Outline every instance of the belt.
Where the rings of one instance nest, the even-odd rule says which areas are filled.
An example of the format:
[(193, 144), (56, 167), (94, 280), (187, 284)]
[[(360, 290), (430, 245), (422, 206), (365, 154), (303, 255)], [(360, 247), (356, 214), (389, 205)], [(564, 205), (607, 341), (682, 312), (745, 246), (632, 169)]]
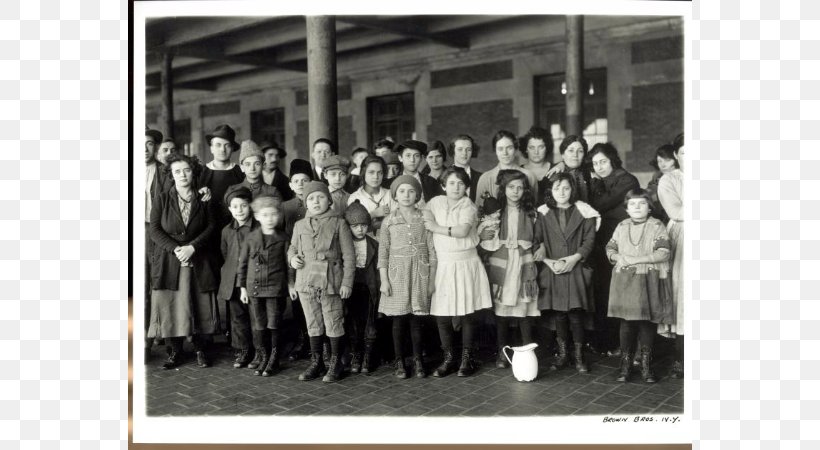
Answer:
[(312, 252), (306, 251), (303, 255), (307, 258), (311, 258), (315, 260), (332, 262), (339, 261), (341, 258), (334, 253), (328, 254), (324, 252)]

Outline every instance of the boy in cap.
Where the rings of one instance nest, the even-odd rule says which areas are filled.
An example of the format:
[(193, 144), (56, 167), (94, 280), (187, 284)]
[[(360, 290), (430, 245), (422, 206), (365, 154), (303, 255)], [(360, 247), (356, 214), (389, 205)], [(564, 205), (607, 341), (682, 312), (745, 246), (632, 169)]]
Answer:
[(352, 355), (351, 362), (351, 373), (370, 373), (374, 362), (373, 354), (377, 333), (377, 327), (380, 279), (377, 265), (378, 257), (378, 242), (373, 238), (367, 235), (371, 225), (371, 218), (367, 209), (357, 199), (346, 208), (344, 215), (352, 233), (356, 264), (352, 295), (345, 303), (345, 313), (344, 318), (346, 333), (349, 337)]
[(306, 185), (303, 192), (308, 216), (296, 223), (288, 254), (289, 265), (296, 270), (295, 287), (305, 313), (311, 349), (311, 364), (298, 378), (303, 381), (316, 379), (325, 369), (322, 357), (322, 335), (330, 337), (331, 355), (327, 375), (323, 378), (323, 382), (336, 382), (341, 375), (342, 365), (339, 359), (341, 348), (341, 339), (344, 335), (343, 310), (343, 300), (351, 296), (355, 269), (355, 253), (350, 229), (341, 216), (330, 208), (331, 198), (327, 185), (321, 182), (313, 181)]
[(402, 164), (398, 156), (395, 152), (391, 151), (385, 154), (382, 157), (387, 167), (387, 171), (384, 175), (384, 179), (382, 185), (385, 189), (390, 189), (392, 182), (396, 177), (400, 175), (402, 167)]
[[(240, 299), (243, 303), (250, 304), (249, 308), (254, 340), (254, 345), (257, 355), (262, 355), (254, 375), (270, 376), (279, 370), (279, 346), (278, 341), (282, 315), (285, 309), (288, 290), (288, 278), (287, 259), (289, 240), (280, 227), (282, 216), (282, 203), (281, 198), (264, 194), (256, 197), (251, 204), (255, 219), (259, 222), (260, 227), (249, 234), (240, 252), (238, 276), (240, 285)], [(266, 348), (269, 341), (270, 351)]]
[(262, 194), (280, 198), (282, 197), (278, 190), (274, 187), (263, 182), (262, 173), (265, 158), (259, 146), (253, 140), (246, 140), (241, 143), (241, 148), (239, 158), (239, 162), (241, 169), (245, 176), (244, 180), (240, 183), (230, 186), (230, 188), (241, 186), (249, 188), (254, 198)]
[(239, 368), (247, 365), (253, 369), (259, 365), (262, 355), (258, 354), (250, 361), (251, 328), (248, 305), (240, 300), (241, 284), (238, 274), (240, 259), (240, 251), (247, 236), (253, 231), (259, 228), (259, 224), (253, 217), (250, 206), (252, 199), (252, 194), (249, 188), (239, 185), (227, 189), (224, 200), (231, 213), (233, 218), (232, 222), (223, 228), (221, 235), (221, 253), (224, 259), (221, 271), (221, 279), (218, 294), (218, 298), (226, 301), (231, 323), (231, 344), (237, 354), (233, 366)]
[[(303, 194), (305, 185), (313, 179), (311, 163), (302, 159), (293, 159), (290, 165), (290, 178), (289, 187), (294, 193), (294, 197), (283, 204), (284, 223), (283, 227), (288, 239), (292, 238), (295, 223), (305, 217), (306, 210), (304, 204), (304, 198)], [(307, 328), (304, 313), (297, 292), (289, 286), (292, 308), (293, 319), (297, 329), (297, 339), (288, 356), (289, 361), (294, 361), (307, 356)], [(289, 279), (293, 279), (296, 272), (292, 272)]]
[(325, 160), (325, 165), (323, 173), (328, 185), (331, 196), (331, 208), (341, 215), (343, 215), (347, 205), (350, 194), (344, 189), (348, 176), (350, 161), (344, 156), (334, 155)]

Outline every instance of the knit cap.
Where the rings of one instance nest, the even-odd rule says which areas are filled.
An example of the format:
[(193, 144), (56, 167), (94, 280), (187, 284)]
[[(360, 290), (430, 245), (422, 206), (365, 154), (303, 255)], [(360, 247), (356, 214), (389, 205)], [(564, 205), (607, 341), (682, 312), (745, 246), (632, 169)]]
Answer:
[(304, 185), (303, 192), (303, 196), (306, 200), (310, 194), (314, 192), (319, 191), (325, 194), (329, 201), (332, 201), (328, 186), (324, 183), (319, 181), (312, 181)]
[(422, 188), (420, 183), (415, 177), (408, 175), (400, 175), (394, 179), (391, 185), (390, 189), (392, 198), (396, 199), (396, 193), (400, 185), (405, 184), (409, 184), (415, 189), (417, 194), (417, 198), (416, 203), (420, 200), (422, 196)]
[(366, 208), (362, 205), (357, 198), (354, 202), (347, 206), (344, 216), (349, 225), (366, 224), (369, 228), (371, 225), (371, 218)]
[(260, 161), (264, 161), (264, 156), (260, 148), (254, 141), (250, 140), (241, 141), (239, 160), (240, 165), (247, 157), (256, 156), (260, 157)]

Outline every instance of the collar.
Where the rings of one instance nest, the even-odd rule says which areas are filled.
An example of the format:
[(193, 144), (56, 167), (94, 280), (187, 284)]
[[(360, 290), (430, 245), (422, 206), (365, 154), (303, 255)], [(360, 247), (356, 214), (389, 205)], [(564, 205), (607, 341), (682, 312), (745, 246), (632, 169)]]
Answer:
[(388, 190), (379, 186), (379, 192), (373, 196), (366, 191), (364, 186), (358, 188), (362, 195), (369, 199), (375, 203), (379, 203), (384, 197), (388, 191)]
[(468, 175), (472, 174), (471, 173), (471, 167), (469, 166), (461, 166), (457, 164), (454, 163), (453, 165), (456, 167), (459, 167), (465, 170)]
[(340, 212), (336, 211), (331, 207), (329, 207), (328, 210), (323, 213), (317, 215), (313, 215), (309, 214), (306, 210), (306, 215), (311, 219), (322, 219), (332, 217), (336, 217), (340, 216)]
[(237, 230), (244, 227), (251, 229), (253, 228), (253, 222), (256, 220), (251, 216), (244, 224), (240, 225), (236, 219), (232, 219), (231, 226), (233, 229)]
[(212, 170), (218, 171), (223, 170), (233, 170), (236, 165), (235, 163), (231, 162), (229, 166), (225, 169), (218, 169), (214, 167), (213, 162), (212, 160), (211, 162), (207, 163), (206, 166), (207, 167)]

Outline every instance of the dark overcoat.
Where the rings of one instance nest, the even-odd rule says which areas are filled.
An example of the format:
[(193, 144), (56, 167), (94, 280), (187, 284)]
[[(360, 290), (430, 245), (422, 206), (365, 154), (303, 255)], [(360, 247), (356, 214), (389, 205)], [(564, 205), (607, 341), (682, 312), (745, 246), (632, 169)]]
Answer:
[(151, 213), (150, 234), (155, 245), (152, 257), (151, 272), (152, 288), (160, 290), (177, 290), (180, 267), (180, 263), (173, 251), (178, 246), (192, 245), (195, 249), (191, 259), (196, 286), (199, 292), (217, 291), (219, 283), (217, 261), (208, 245), (216, 229), (216, 222), (212, 202), (203, 202), (196, 193), (192, 196), (189, 222), (187, 226), (183, 223), (178, 201), (177, 189), (173, 186), (169, 191), (160, 193), (155, 198)]
[(574, 205), (565, 229), (561, 230), (556, 211), (550, 210), (545, 214), (538, 214), (535, 229), (535, 240), (544, 244), (547, 258), (555, 260), (578, 253), (582, 258), (570, 273), (557, 275), (542, 262), (538, 263), (539, 273), (538, 277), (539, 291), (538, 305), (541, 310), (569, 311), (574, 308), (581, 308), (590, 312), (595, 310), (592, 289), (592, 270), (589, 266), (588, 258), (593, 249), (595, 237), (596, 218), (584, 218)]

